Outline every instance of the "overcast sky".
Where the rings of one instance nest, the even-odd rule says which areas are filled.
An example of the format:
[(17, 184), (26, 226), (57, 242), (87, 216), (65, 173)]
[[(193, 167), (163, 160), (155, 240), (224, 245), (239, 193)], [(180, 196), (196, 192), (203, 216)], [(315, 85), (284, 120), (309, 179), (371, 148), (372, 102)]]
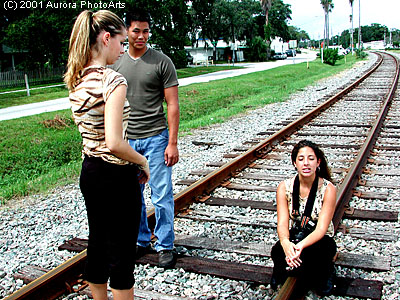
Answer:
[[(382, 0), (378, 1), (372, 0), (354, 0), (353, 9), (353, 20), (354, 27), (358, 27), (359, 21), (359, 15), (361, 16), (361, 26), (370, 25), (376, 23), (387, 26), (390, 29), (395, 28), (400, 29), (400, 0)], [(292, 15), (292, 19), (287, 24), (295, 26), (306, 31), (309, 35), (311, 39), (322, 39), (324, 28), (324, 12), (319, 0), (283, 0), (284, 3), (291, 5)], [(329, 16), (330, 20), (330, 35), (336, 35), (347, 29), (351, 28), (350, 20), (351, 8), (348, 0), (333, 0), (334, 7)], [(359, 14), (359, 6), (362, 12)]]

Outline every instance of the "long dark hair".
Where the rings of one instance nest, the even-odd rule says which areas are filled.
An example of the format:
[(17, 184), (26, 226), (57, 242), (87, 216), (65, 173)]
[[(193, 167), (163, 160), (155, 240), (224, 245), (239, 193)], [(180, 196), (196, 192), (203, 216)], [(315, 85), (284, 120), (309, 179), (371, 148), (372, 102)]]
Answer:
[(302, 140), (296, 144), (293, 149), (291, 155), (291, 159), (294, 166), (299, 150), (304, 147), (310, 147), (314, 152), (316, 156), (320, 161), (319, 169), (318, 172), (318, 176), (327, 180), (332, 181), (330, 168), (328, 167), (328, 163), (324, 153), (319, 147), (318, 145), (308, 140)]

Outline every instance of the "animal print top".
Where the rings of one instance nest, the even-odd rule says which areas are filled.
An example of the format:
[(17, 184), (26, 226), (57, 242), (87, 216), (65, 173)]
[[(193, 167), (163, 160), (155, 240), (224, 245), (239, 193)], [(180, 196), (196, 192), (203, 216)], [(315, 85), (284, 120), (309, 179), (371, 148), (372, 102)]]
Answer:
[[(120, 165), (130, 164), (129, 162), (119, 158), (112, 154), (106, 145), (105, 140), (104, 115), (105, 104), (113, 91), (120, 85), (127, 85), (126, 79), (120, 74), (110, 69), (100, 66), (89, 66), (81, 71), (73, 91), (70, 91), (69, 97), (74, 120), (77, 125), (82, 137), (83, 148), (82, 155), (86, 155), (92, 157), (99, 157), (108, 162)], [(130, 107), (128, 102), (125, 98), (123, 113), (123, 136), (126, 141), (127, 137), (126, 131), (128, 123), (128, 118), (130, 111)]]

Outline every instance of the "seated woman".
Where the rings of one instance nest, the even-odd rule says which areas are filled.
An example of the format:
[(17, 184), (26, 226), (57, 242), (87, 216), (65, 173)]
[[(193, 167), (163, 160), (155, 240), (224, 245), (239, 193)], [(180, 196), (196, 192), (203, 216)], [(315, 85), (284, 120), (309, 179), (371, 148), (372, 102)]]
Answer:
[(315, 288), (317, 293), (321, 295), (328, 295), (332, 292), (335, 273), (333, 259), (336, 253), (336, 244), (333, 238), (334, 230), (332, 219), (335, 210), (336, 200), (336, 189), (330, 181), (331, 177), (325, 156), (316, 144), (307, 140), (303, 140), (294, 146), (291, 156), (292, 162), (296, 169), (298, 174), (292, 178), (286, 179), (279, 184), (276, 195), (277, 205), (277, 229), (279, 240), (272, 248), (271, 255), (274, 263), (274, 267), (271, 282), (271, 288), (276, 289), (278, 285), (283, 283), (289, 275), (297, 277), (303, 288), (307, 289)]

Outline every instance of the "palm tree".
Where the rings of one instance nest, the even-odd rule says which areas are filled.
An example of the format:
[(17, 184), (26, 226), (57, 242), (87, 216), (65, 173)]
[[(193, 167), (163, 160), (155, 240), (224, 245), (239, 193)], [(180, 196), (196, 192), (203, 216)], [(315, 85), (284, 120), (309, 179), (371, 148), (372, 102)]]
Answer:
[(349, 2), (351, 6), (351, 13), (350, 17), (351, 27), (351, 34), (350, 39), (351, 49), (352, 55), (354, 55), (353, 50), (354, 41), (353, 36), (354, 29), (353, 28), (353, 6), (354, 0), (349, 0)]
[[(269, 21), (268, 16), (270, 8), (271, 10), (272, 2), (274, 0), (260, 0), (260, 2), (262, 9), (265, 13), (266, 18), (265, 25), (267, 27), (268, 27)], [(267, 57), (269, 60), (271, 54), (270, 47), (271, 41), (269, 35), (268, 36), (266, 40), (267, 48)]]
[(266, 17), (266, 23), (265, 23), (267, 27), (269, 21), (268, 19), (268, 15), (269, 11), (271, 8), (272, 4), (272, 0), (260, 0), (260, 3), (262, 8), (265, 13)]
[(324, 37), (325, 43), (324, 41), (324, 46), (329, 46), (329, 14), (332, 10), (334, 6), (333, 4), (333, 0), (320, 0), (320, 2), (324, 10), (325, 14), (325, 20)]

